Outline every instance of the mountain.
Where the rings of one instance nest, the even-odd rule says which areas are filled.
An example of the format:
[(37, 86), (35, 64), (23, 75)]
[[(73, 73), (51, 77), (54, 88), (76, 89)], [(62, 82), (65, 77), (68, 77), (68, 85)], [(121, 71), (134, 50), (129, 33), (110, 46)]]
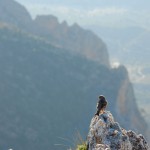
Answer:
[[(121, 63), (125, 63), (125, 61), (130, 61), (131, 64), (131, 60), (135, 58), (131, 57), (134, 55), (128, 55), (129, 59), (127, 60), (126, 54), (124, 54), (125, 52), (132, 51), (136, 54), (134, 50), (127, 48), (134, 45), (141, 45), (137, 42), (141, 41), (141, 42), (145, 40), (147, 38), (143, 39), (144, 35), (148, 33), (148, 30), (144, 29), (140, 27), (132, 26), (134, 27), (116, 28), (111, 28), (105, 27), (107, 28), (101, 28), (97, 26), (88, 26), (85, 28), (93, 28), (95, 33), (96, 33), (104, 39), (107, 44), (109, 52), (109, 53), (112, 57), (113, 58), (118, 58)], [(138, 40), (140, 41), (136, 42), (134, 42)], [(141, 49), (137, 50), (140, 51), (140, 50)]]
[(105, 43), (93, 33), (90, 31), (85, 30), (80, 27), (76, 24), (75, 24), (70, 27), (64, 22), (60, 24), (57, 20), (57, 18), (51, 15), (45, 16), (39, 16), (34, 20), (31, 19), (30, 15), (24, 7), (13, 0), (12, 1), (8, 0), (3, 0), (1, 1), (0, 2), (0, 11), (2, 15), (1, 14), (0, 20), (1, 22), (5, 22), (16, 26), (22, 29), (22, 30), (26, 30), (29, 32), (37, 35), (47, 39), (48, 40), (54, 45), (56, 45), (62, 48), (69, 49), (69, 50), (74, 52), (79, 53), (93, 60), (105, 65), (109, 68), (109, 58), (106, 48), (107, 50)]
[(0, 28), (0, 68), (1, 72), (0, 77), (1, 112), (0, 129), (0, 135), (4, 138), (0, 143), (0, 149), (7, 149), (11, 147), (14, 149), (32, 149), (30, 150), (39, 149), (58, 149), (54, 144), (58, 142), (58, 137), (71, 137), (76, 130), (80, 130), (83, 135), (86, 135), (88, 129), (88, 125), (93, 114), (94, 114), (96, 102), (96, 96), (102, 93), (107, 96), (109, 103), (109, 108), (121, 123), (122, 125), (135, 130), (146, 132), (146, 125), (141, 117), (136, 105), (132, 87), (129, 81), (126, 69), (122, 66), (115, 69), (109, 69), (106, 67), (79, 55), (74, 55), (66, 50), (61, 49), (53, 46), (42, 39), (35, 37), (16, 29), (11, 29), (6, 26)]
[(63, 48), (68, 49), (74, 52), (79, 53), (85, 56), (90, 59), (98, 62), (108, 67), (110, 66), (109, 61), (109, 57), (107, 51), (107, 49), (105, 43), (92, 32), (81, 28), (78, 24), (73, 24), (73, 25), (69, 27), (65, 21), (61, 23), (58, 22), (57, 18), (51, 15), (44, 15), (40, 16), (37, 16), (35, 20), (34, 21), (37, 26), (38, 26), (38, 30), (37, 35), (39, 35), (43, 37), (45, 37), (51, 40), (51, 41), (54, 45), (58, 45)]
[(32, 19), (30, 15), (26, 9), (25, 8), (25, 7), (18, 3), (13, 0), (0, 0), (0, 21), (2, 22), (6, 22), (13, 25), (19, 26), (26, 29), (26, 28), (30, 28), (29, 27), (32, 23)]
[(111, 57), (111, 62), (118, 62), (125, 65), (127, 68), (129, 72), (130, 79), (133, 84), (136, 97), (139, 108), (143, 111), (143, 115), (146, 119), (150, 128), (150, 123), (149, 119), (150, 113), (149, 109), (150, 105), (149, 102), (150, 96), (149, 92), (150, 88), (150, 70), (149, 59), (150, 53), (149, 49), (150, 45), (149, 41), (150, 37), (150, 31), (146, 29), (139, 27), (133, 26), (135, 27), (121, 28), (115, 28), (117, 29), (111, 28), (102, 28), (94, 27), (96, 33), (102, 37), (107, 44), (108, 49)]
[[(101, 48), (98, 54), (100, 54), (99, 61), (91, 59), (81, 52), (66, 48), (60, 45), (61, 41), (60, 35), (75, 35), (80, 33), (79, 31), (84, 32), (83, 37), (89, 34), (98, 40), (97, 36), (90, 32), (83, 29), (77, 25), (70, 27), (66, 27), (67, 33), (58, 32), (60, 43), (54, 43), (54, 40), (57, 36), (49, 31), (49, 37), (45, 35), (44, 29), (38, 24), (34, 24), (35, 20), (26, 28), (19, 24), (14, 24), (1, 20), (0, 27), (0, 84), (0, 93), (1, 97), (0, 102), (0, 114), (1, 118), (0, 123), (0, 134), (2, 138), (0, 142), (0, 149), (8, 149), (10, 148), (23, 150), (28, 149), (32, 150), (37, 149), (61, 149), (63, 148), (53, 144), (64, 143), (60, 138), (71, 138), (76, 130), (79, 130), (83, 136), (86, 136), (88, 130), (88, 126), (91, 118), (95, 112), (95, 107), (98, 95), (102, 94), (106, 96), (109, 102), (108, 108), (116, 117), (123, 127), (129, 128), (141, 132), (146, 135), (147, 130), (147, 126), (137, 107), (132, 85), (128, 77), (128, 72), (124, 66), (120, 66), (117, 68), (110, 68), (109, 63), (109, 58), (104, 55), (108, 53), (104, 43), (99, 40), (99, 45), (104, 45), (104, 49)], [(65, 22), (62, 24), (58, 24), (57, 20), (53, 17), (51, 17), (53, 22), (62, 27), (67, 26)], [(36, 29), (32, 33), (31, 31), (32, 27)], [(79, 39), (85, 44), (84, 39)], [(71, 41), (77, 44), (75, 39)], [(107, 59), (106, 64), (103, 58)], [(55, 28), (53, 33), (57, 32)]]

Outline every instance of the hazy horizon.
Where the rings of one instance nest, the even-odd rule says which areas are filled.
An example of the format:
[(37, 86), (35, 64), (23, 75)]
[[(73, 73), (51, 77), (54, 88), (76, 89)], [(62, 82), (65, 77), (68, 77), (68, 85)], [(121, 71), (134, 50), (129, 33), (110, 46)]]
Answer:
[(51, 14), (57, 16), (60, 21), (60, 22), (66, 19), (69, 24), (77, 23), (82, 26), (91, 26), (110, 27), (115, 27), (119, 28), (123, 27), (136, 26), (148, 29), (150, 29), (150, 11), (149, 9), (150, 1), (146, 0), (144, 2), (139, 0), (127, 1), (123, 0), (121, 1), (117, 0), (111, 1), (113, 0), (102, 0), (98, 1), (94, 0), (93, 2), (85, 0), (81, 1), (77, 0), (70, 0), (72, 1), (66, 0), (61, 1), (59, 0), (44, 0), (46, 1), (38, 0), (39, 1), (31, 0), (17, 0), (17, 1), (25, 6), (31, 14), (33, 18), (37, 15), (46, 14)]

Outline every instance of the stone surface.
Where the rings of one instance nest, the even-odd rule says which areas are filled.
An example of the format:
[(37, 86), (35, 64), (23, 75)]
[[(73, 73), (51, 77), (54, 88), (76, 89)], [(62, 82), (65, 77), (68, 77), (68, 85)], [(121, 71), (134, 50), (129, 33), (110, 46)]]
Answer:
[(89, 132), (87, 137), (87, 141), (89, 148), (89, 150), (149, 150), (149, 148), (148, 144), (143, 136), (144, 135), (139, 134), (139, 135), (132, 131), (131, 130), (127, 131), (124, 129), (120, 127), (119, 123), (115, 122), (113, 117), (111, 113), (109, 111), (105, 111), (104, 113), (98, 116), (94, 116), (91, 121)]

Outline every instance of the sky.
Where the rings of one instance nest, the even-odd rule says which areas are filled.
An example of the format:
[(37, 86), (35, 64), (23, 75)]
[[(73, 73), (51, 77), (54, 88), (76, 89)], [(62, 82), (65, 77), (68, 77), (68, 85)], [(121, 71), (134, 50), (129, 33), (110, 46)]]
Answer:
[(15, 0), (17, 1), (25, 6), (28, 10), (34, 19), (36, 15), (47, 14), (51, 14), (57, 16), (61, 23), (64, 19), (65, 20), (70, 24), (77, 23), (82, 26), (91, 26), (112, 27), (124, 27), (135, 26), (142, 27), (148, 29), (150, 29), (150, 0), (91, 0), (39, 0)]

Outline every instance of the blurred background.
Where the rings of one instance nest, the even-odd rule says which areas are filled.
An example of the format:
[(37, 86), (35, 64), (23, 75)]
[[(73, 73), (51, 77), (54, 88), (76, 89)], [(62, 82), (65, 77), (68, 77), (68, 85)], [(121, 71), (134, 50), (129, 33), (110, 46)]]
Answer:
[(93, 1), (85, 0), (15, 0), (0, 0), (0, 78), (0, 135), (1, 139), (0, 144), (0, 149), (27, 149), (31, 150), (40, 149), (52, 149), (57, 150), (68, 149), (76, 144), (77, 134), (79, 131), (84, 140), (87, 134), (90, 121), (95, 112), (98, 95), (105, 95), (109, 102), (108, 108), (123, 128), (130, 129), (143, 134), (149, 142), (150, 140), (149, 134), (150, 128), (150, 92), (150, 59), (150, 1), (132, 0), (106, 0)]

